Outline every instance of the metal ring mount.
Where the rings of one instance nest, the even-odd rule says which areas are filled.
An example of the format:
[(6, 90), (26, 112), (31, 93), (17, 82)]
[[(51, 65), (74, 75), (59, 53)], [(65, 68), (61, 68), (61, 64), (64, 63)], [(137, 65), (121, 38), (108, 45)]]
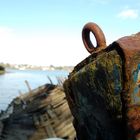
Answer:
[[(85, 47), (89, 53), (91, 53), (95, 51), (98, 51), (106, 47), (106, 40), (103, 32), (99, 26), (97, 24), (90, 22), (91, 23), (87, 23), (83, 28), (82, 33), (83, 44), (84, 42)], [(92, 32), (95, 37), (97, 45), (96, 47), (93, 45), (90, 39), (90, 32)]]

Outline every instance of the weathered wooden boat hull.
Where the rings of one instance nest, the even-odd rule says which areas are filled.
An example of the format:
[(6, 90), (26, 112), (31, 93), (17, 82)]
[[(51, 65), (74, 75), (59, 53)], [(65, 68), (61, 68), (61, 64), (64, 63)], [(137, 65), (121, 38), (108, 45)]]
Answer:
[(2, 131), (0, 131), (0, 140), (38, 140), (55, 137), (63, 138), (67, 138), (71, 140), (73, 140), (75, 136), (75, 131), (73, 127), (72, 122), (73, 119), (67, 103), (63, 89), (63, 87), (50, 84), (46, 84), (34, 90), (30, 90), (30, 92), (19, 96), (19, 97), (15, 98), (9, 106), (7, 110), (1, 114), (0, 119), (0, 123), (1, 121), (0, 127)]

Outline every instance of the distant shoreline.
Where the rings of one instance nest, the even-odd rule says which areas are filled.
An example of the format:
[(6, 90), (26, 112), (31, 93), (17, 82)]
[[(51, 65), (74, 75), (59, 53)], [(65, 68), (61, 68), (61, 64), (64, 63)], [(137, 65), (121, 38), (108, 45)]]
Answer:
[[(14, 64), (4, 63), (0, 63), (0, 67), (1, 66), (5, 68), (15, 69), (20, 70), (65, 70), (69, 72), (71, 72), (73, 70), (73, 66), (52, 66), (54, 65), (46, 66), (39, 66), (24, 64)], [(2, 73), (0, 70), (0, 75)]]

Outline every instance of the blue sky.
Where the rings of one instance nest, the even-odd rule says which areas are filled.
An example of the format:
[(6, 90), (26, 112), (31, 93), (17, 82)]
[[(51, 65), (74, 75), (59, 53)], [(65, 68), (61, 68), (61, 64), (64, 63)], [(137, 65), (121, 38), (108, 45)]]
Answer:
[(117, 1), (109, 0), (78, 0), (74, 1), (70, 0), (4, 0), (0, 0), (0, 50), (1, 48), (0, 62), (16, 63), (18, 64), (23, 63), (37, 65), (54, 65), (58, 66), (69, 65), (75, 65), (83, 59), (89, 55), (84, 47), (81, 37), (81, 32), (84, 25), (88, 22), (94, 22), (98, 24), (103, 30), (107, 40), (107, 44), (109, 44), (121, 37), (126, 35), (130, 35), (140, 31), (140, 0), (115, 0)]

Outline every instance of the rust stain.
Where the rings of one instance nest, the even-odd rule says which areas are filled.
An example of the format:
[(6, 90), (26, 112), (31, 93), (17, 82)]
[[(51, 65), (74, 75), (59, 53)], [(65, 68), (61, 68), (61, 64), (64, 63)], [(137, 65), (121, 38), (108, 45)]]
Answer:
[(124, 75), (125, 77), (123, 91), (123, 95), (122, 95), (124, 102), (124, 106), (126, 113), (126, 118), (127, 122), (126, 122), (128, 127), (126, 128), (129, 134), (128, 136), (128, 140), (137, 139), (139, 139), (140, 137), (140, 97), (140, 63), (140, 33), (137, 33), (137, 34), (130, 36), (124, 37), (115, 42), (118, 47), (121, 48), (122, 51), (124, 55)]
[(139, 88), (139, 90), (137, 96), (140, 97), (140, 70), (138, 73), (137, 83), (136, 84)]
[(133, 108), (129, 110), (127, 115), (129, 116), (130, 122), (129, 120), (128, 124), (131, 128), (133, 131), (138, 131), (140, 128), (140, 106), (134, 106), (130, 108)]

